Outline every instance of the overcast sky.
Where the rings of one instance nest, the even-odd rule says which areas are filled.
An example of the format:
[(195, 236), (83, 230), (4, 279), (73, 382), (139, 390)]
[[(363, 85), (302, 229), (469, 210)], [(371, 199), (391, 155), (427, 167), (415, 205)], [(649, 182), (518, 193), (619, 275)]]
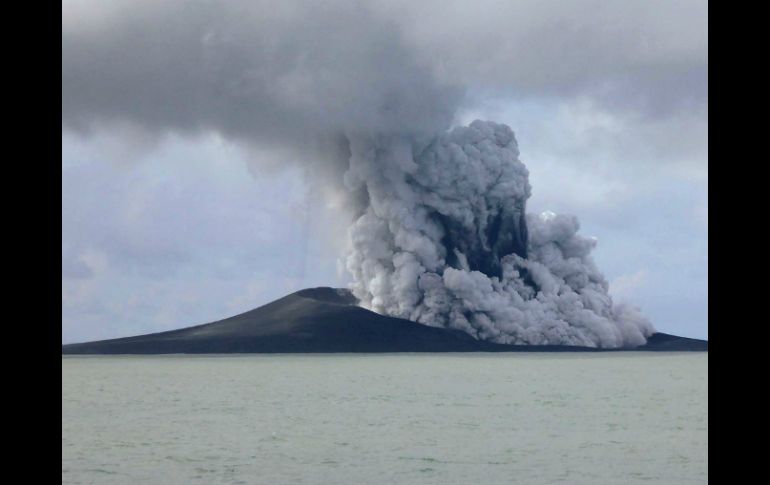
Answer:
[[(350, 278), (338, 266), (346, 223), (334, 199), (321, 196), (318, 180), (307, 174), (314, 157), (308, 139), (349, 129), (388, 130), (408, 119), (408, 129), (420, 129), (449, 114), (456, 125), (478, 118), (507, 123), (514, 131), (534, 189), (527, 210), (577, 214), (583, 234), (599, 238), (593, 257), (610, 282), (612, 296), (638, 305), (659, 331), (707, 338), (708, 254), (708, 82), (707, 3), (703, 1), (578, 1), (372, 2), (366, 9), (345, 1), (303, 2), (112, 1), (64, 0), (63, 4), (62, 95), (62, 330), (64, 343), (175, 329), (231, 316), (307, 286), (344, 286)], [(385, 103), (391, 108), (384, 115), (376, 110)]]

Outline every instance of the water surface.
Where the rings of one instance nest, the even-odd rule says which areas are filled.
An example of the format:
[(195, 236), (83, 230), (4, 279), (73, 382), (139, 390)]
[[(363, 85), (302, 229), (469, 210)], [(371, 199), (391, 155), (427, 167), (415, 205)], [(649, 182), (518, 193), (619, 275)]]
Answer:
[(67, 356), (62, 358), (62, 483), (239, 484), (438, 484), (567, 483), (571, 484), (706, 483), (708, 434), (708, 357), (706, 353), (508, 354), (373, 354), (172, 356)]

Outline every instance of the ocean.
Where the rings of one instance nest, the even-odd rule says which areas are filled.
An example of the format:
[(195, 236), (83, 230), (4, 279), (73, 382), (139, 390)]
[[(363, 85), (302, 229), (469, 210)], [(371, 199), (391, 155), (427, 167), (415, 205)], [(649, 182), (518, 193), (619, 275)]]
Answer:
[(699, 484), (708, 482), (708, 353), (620, 353), (420, 354), (335, 354), (119, 356), (62, 356), (62, 484), (468, 484)]

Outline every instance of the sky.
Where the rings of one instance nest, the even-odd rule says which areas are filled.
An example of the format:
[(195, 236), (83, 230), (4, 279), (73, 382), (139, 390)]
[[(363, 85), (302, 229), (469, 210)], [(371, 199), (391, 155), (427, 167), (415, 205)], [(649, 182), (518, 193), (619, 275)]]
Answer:
[[(346, 1), (315, 2), (287, 1), (277, 8), (258, 2), (172, 1), (168, 2), (64, 0), (62, 4), (62, 336), (64, 343), (149, 333), (208, 322), (249, 310), (293, 291), (312, 286), (344, 286), (350, 281), (341, 264), (347, 220), (340, 200), (324, 190), (329, 183), (313, 169), (326, 163), (310, 141), (338, 130), (425, 129), (448, 117), (457, 126), (479, 118), (505, 123), (513, 129), (533, 188), (527, 211), (577, 214), (583, 234), (598, 238), (594, 259), (609, 281), (612, 297), (639, 306), (659, 331), (700, 338), (708, 337), (708, 71), (707, 2), (698, 1), (636, 2), (584, 1), (372, 2), (366, 9)], [(335, 170), (322, 170), (333, 180)]]

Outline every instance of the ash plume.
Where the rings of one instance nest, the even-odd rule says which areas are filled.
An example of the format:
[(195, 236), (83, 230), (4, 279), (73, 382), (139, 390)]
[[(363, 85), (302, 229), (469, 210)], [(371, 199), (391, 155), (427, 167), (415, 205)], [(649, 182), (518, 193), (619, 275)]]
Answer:
[(351, 249), (346, 266), (355, 279), (351, 290), (366, 307), (381, 313), (427, 324), (463, 330), (479, 339), (509, 344), (553, 344), (605, 347), (642, 345), (654, 330), (648, 321), (634, 308), (614, 305), (608, 293), (608, 284), (589, 256), (596, 241), (578, 235), (579, 224), (575, 217), (546, 213), (538, 215), (526, 214), (526, 202), (531, 193), (527, 169), (520, 161), (514, 133), (505, 125), (477, 120), (467, 127), (458, 127), (429, 141), (400, 137), (356, 137), (349, 139), (352, 153), (345, 183), (353, 190), (365, 190), (368, 202), (363, 213), (350, 228)]
[[(532, 190), (511, 128), (484, 120), (450, 129), (468, 86), (499, 91), (503, 85), (524, 92), (544, 83), (526, 73), (543, 73), (556, 59), (560, 49), (548, 50), (542, 60), (527, 53), (512, 78), (502, 61), (490, 62), (481, 54), (490, 50), (485, 43), (449, 35), (462, 19), (440, 9), (423, 17), (433, 21), (440, 36), (427, 38), (413, 15), (427, 13), (402, 2), (361, 5), (351, 2), (176, 1), (154, 2), (120, 0), (107, 7), (99, 1), (80, 11), (78, 2), (63, 3), (62, 54), (62, 128), (85, 134), (111, 124), (128, 124), (159, 135), (170, 132), (194, 135), (211, 130), (246, 146), (274, 145), (296, 151), (298, 160), (326, 190), (348, 197), (353, 215), (345, 264), (355, 280), (351, 288), (361, 304), (378, 312), (431, 325), (461, 329), (477, 338), (502, 343), (555, 344), (612, 347), (640, 345), (654, 329), (636, 309), (614, 304), (608, 293), (608, 284), (589, 256), (596, 241), (579, 235), (576, 217), (547, 213), (532, 216), (525, 209)], [(595, 71), (612, 80), (612, 102), (624, 99), (625, 68), (616, 60), (629, 58), (609, 46), (625, 44), (582, 39), (582, 44), (600, 46), (607, 64)], [(581, 67), (580, 81), (570, 84), (570, 70), (555, 72), (550, 93), (567, 84), (578, 90), (591, 84), (590, 73)], [(527, 37), (489, 53), (492, 60), (517, 55), (519, 46), (533, 43)], [(565, 10), (571, 15), (581, 15), (577, 4)], [(650, 82), (650, 92), (667, 84)], [(474, 79), (472, 72), (484, 72), (483, 79)], [(501, 33), (511, 26), (494, 24)]]

